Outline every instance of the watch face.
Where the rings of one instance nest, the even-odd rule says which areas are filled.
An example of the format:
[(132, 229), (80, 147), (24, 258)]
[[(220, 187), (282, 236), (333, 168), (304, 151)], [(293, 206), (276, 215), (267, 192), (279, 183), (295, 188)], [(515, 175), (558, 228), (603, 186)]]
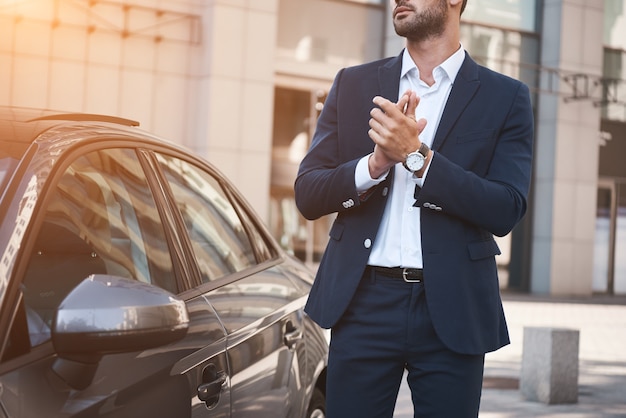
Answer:
[(419, 153), (417, 152), (413, 152), (408, 155), (406, 161), (406, 165), (409, 170), (414, 171), (419, 171), (424, 165), (425, 158)]

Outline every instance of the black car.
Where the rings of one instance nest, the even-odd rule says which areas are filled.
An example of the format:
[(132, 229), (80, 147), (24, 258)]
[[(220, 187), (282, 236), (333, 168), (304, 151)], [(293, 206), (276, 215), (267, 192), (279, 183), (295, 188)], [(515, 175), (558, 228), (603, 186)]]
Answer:
[(213, 166), (183, 148), (141, 131), (134, 121), (113, 117), (0, 108), (0, 417), (177, 417), (323, 417), (328, 336), (302, 312), (314, 276), (304, 265), (282, 251), (239, 193)]

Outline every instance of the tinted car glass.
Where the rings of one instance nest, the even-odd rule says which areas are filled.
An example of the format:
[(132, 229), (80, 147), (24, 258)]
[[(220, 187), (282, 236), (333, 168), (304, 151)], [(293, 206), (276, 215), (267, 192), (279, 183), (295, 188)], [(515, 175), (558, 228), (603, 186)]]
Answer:
[(269, 245), (267, 238), (260, 232), (260, 226), (255, 223), (250, 215), (238, 201), (234, 201), (233, 203), (241, 217), (246, 225), (250, 225), (249, 234), (254, 244), (256, 252), (257, 260), (258, 263), (277, 257), (278, 255), (274, 247), (270, 243)]
[(177, 294), (176, 282), (164, 233), (155, 204), (136, 154), (128, 148), (93, 152), (78, 158), (64, 172), (47, 201), (42, 225), (35, 239), (35, 243), (23, 281), (23, 290), (32, 346), (45, 341), (49, 338), (49, 327), (55, 311), (64, 297), (82, 280), (92, 274), (107, 274), (129, 278), (153, 284)]
[(217, 179), (185, 161), (171, 156), (157, 155), (158, 160), (169, 184), (191, 240), (195, 257), (199, 266), (203, 282), (208, 282), (253, 266), (257, 263), (253, 247), (239, 216)]
[(22, 144), (18, 144), (6, 141), (0, 141), (0, 194), (3, 193), (7, 183), (16, 167), (26, 148), (26, 145)]

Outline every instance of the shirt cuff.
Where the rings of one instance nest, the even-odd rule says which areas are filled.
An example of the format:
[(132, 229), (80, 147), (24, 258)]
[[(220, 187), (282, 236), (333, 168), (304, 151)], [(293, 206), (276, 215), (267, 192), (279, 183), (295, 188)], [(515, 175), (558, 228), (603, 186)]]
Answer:
[(368, 161), (371, 154), (368, 154), (360, 159), (356, 166), (355, 175), (355, 183), (356, 189), (358, 193), (362, 193), (377, 185), (386, 179), (388, 171), (380, 177), (376, 179), (372, 179), (369, 172)]

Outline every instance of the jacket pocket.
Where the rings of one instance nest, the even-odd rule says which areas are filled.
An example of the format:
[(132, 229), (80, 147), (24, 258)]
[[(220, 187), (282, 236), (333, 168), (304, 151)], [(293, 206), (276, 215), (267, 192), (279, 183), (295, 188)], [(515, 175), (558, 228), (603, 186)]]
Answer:
[(471, 242), (468, 245), (470, 259), (475, 260), (496, 256), (502, 254), (497, 244), (494, 239), (489, 239), (491, 240)]
[(488, 129), (486, 130), (468, 132), (461, 135), (457, 136), (456, 141), (458, 143), (463, 143), (481, 140), (489, 140), (493, 138), (495, 134), (495, 129)]

